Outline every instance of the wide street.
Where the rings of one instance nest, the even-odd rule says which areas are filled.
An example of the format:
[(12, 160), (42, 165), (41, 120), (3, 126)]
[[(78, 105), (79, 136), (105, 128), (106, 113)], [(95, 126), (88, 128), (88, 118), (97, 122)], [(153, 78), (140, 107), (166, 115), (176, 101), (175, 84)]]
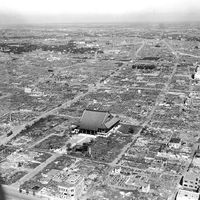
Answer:
[[(173, 70), (168, 79), (157, 98), (154, 106), (149, 114), (146, 119), (138, 133), (132, 137), (132, 141), (125, 146), (122, 150), (121, 152), (113, 162), (108, 164), (112, 167), (115, 166), (119, 166), (118, 162), (126, 151), (137, 138), (139, 136), (142, 129), (145, 126), (150, 122), (155, 111), (165, 98), (165, 96), (169, 91), (169, 87), (172, 80), (177, 70), (178, 62), (179, 64), (179, 59), (181, 55), (186, 55), (186, 54), (175, 51), (165, 40), (162, 40), (163, 44), (167, 46), (170, 51), (175, 57), (175, 61), (174, 65)], [(29, 195), (25, 194), (19, 193), (18, 189), (20, 184), (22, 184), (26, 181), (32, 178), (38, 173), (46, 166), (62, 154), (57, 154), (55, 153), (45, 162), (40, 165), (33, 171), (26, 175), (18, 181), (11, 186), (3, 186), (4, 189), (6, 193), (7, 198), (10, 200), (35, 200), (42, 199), (37, 197), (30, 194)], [(76, 102), (91, 92), (96, 91), (101, 88), (104, 84), (104, 83), (99, 80), (96, 84), (92, 85), (93, 84), (89, 85), (89, 88), (87, 92), (78, 94), (75, 98), (51, 110), (44, 113), (35, 119), (21, 126), (15, 127), (14, 126), (13, 133), (10, 137), (7, 137), (0, 141), (0, 145), (5, 144), (22, 131), (27, 125), (31, 125), (33, 124), (42, 118), (43, 118), (51, 114), (55, 114), (60, 108), (64, 108), (67, 107)], [(143, 48), (145, 46), (146, 42), (142, 42), (141, 46), (138, 49), (133, 57), (134, 59), (138, 57), (138, 55)], [(115, 72), (110, 74), (107, 78), (108, 79), (118, 74), (120, 71), (127, 63), (125, 63)], [(187, 54), (187, 55), (192, 56), (192, 55)], [(44, 140), (43, 138), (41, 141)]]

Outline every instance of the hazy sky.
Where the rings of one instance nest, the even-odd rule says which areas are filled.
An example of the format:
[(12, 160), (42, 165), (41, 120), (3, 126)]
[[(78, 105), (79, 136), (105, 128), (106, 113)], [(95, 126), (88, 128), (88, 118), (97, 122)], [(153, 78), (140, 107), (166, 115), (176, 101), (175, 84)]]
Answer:
[[(148, 16), (148, 15), (156, 17), (166, 15), (167, 17), (171, 13), (176, 17), (175, 15), (179, 15), (182, 17), (187, 17), (190, 15), (197, 18), (199, 17), (200, 9), (200, 0), (0, 0), (0, 15), (4, 13), (4, 17), (11, 17), (15, 17), (20, 19), (24, 18), (28, 18), (33, 19), (34, 15), (38, 21), (37, 16), (42, 16), (45, 22), (45, 17), (50, 20), (51, 17), (55, 17), (56, 16), (59, 21), (59, 16), (67, 15), (68, 16), (81, 16), (81, 15), (89, 17), (90, 16), (98, 16), (98, 18), (102, 18), (106, 16), (118, 17), (123, 17), (128, 18), (129, 15)], [(76, 19), (82, 19), (80, 17)], [(3, 19), (0, 20), (3, 21)]]

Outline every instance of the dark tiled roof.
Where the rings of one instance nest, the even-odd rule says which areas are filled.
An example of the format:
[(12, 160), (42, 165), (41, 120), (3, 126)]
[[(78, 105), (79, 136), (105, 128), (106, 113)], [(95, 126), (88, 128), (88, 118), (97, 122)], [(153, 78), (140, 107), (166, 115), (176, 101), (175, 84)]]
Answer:
[(119, 122), (119, 118), (113, 117), (111, 120), (105, 123), (105, 126), (109, 129), (117, 123)]
[(104, 111), (88, 110), (84, 110), (80, 123), (80, 129), (92, 130), (97, 131), (99, 129), (108, 129), (110, 128), (120, 120), (116, 120), (116, 118), (112, 117), (112, 115), (108, 112)]
[(180, 143), (181, 141), (181, 139), (179, 138), (171, 138), (170, 141), (170, 143)]

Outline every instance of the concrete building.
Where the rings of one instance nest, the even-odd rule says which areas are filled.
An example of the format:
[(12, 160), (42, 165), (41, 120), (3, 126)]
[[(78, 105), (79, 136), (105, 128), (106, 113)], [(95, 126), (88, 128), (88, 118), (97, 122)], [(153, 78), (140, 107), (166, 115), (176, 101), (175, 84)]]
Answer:
[(169, 142), (169, 146), (170, 148), (174, 148), (177, 149), (181, 147), (181, 139), (179, 138), (171, 138)]
[(200, 80), (200, 70), (196, 72), (195, 75), (195, 79), (196, 79)]
[(148, 182), (148, 177), (147, 179), (146, 175), (138, 174), (133, 175), (129, 176), (129, 177), (126, 182), (126, 185), (130, 187), (131, 186), (133, 186), (135, 188), (140, 189), (145, 192), (148, 193), (150, 190), (150, 186)]
[(121, 167), (116, 167), (118, 168), (114, 168), (111, 172), (111, 174), (118, 175), (116, 174), (120, 174), (121, 170)]
[(195, 193), (195, 192), (183, 190), (179, 190), (176, 197), (176, 200), (200, 200), (199, 193)]
[[(196, 166), (200, 166), (200, 151), (199, 146), (195, 153), (195, 157), (193, 159), (193, 165)], [(200, 141), (200, 140), (198, 140), (198, 144)]]
[(196, 72), (194, 76), (194, 78), (200, 80), (200, 67), (198, 65), (195, 71), (196, 71)]
[(197, 192), (200, 186), (200, 178), (197, 174), (191, 173), (187, 173), (187, 175), (186, 173), (184, 177), (183, 175), (182, 181), (182, 185), (184, 189), (193, 191)]
[(62, 182), (63, 183), (59, 183), (58, 188), (58, 192), (59, 192), (58, 196), (60, 199), (75, 200), (79, 199), (83, 193), (83, 192), (85, 188), (84, 177), (79, 174), (70, 174), (67, 178), (67, 180)]
[(25, 87), (24, 90), (25, 93), (31, 93), (32, 91), (32, 89), (27, 87)]
[(98, 132), (107, 132), (117, 124), (118, 124), (119, 120), (120, 119), (113, 116), (108, 112), (104, 111), (90, 110), (85, 109), (81, 118), (79, 128), (81, 132), (86, 133), (94, 134)]

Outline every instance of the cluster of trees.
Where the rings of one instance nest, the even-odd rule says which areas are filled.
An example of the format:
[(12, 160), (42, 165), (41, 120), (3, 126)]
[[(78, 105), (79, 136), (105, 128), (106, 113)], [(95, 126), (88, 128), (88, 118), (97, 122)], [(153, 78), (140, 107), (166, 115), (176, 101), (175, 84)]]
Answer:
[(143, 71), (143, 69), (147, 70), (151, 70), (156, 69), (156, 65), (153, 64), (139, 63), (137, 64), (132, 65), (132, 69), (142, 69)]
[(31, 52), (38, 49), (42, 49), (44, 51), (53, 51), (67, 53), (74, 53), (74, 54), (78, 53), (82, 54), (87, 53), (93, 53), (97, 51), (100, 53), (102, 53), (102, 51), (95, 47), (84, 47), (78, 48), (76, 44), (73, 40), (72, 40), (67, 43), (68, 44), (56, 45), (39, 44), (21, 43), (0, 43), (0, 51), (5, 52), (3, 53), (8, 53), (21, 54), (25, 52)]
[(146, 57), (141, 58), (141, 60), (147, 60), (156, 61), (160, 59), (160, 57), (150, 56)]
[(36, 50), (38, 48), (37, 45), (35, 45), (27, 43), (19, 43), (21, 44), (16, 43), (12, 44), (13, 43), (0, 43), (0, 50), (5, 53), (8, 53), (21, 54), (25, 52), (30, 52)]

